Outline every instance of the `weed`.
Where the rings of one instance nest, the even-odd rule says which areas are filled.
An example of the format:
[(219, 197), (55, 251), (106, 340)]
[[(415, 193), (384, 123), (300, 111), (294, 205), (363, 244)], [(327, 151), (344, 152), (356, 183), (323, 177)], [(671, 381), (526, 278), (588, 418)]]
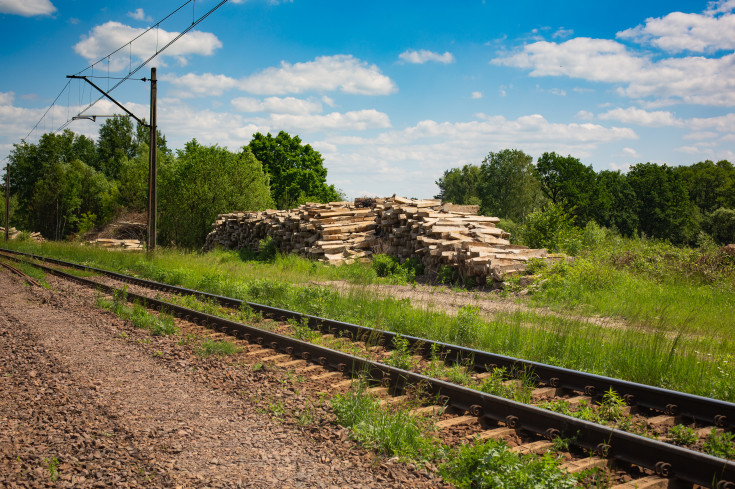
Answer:
[(227, 340), (211, 341), (209, 339), (205, 339), (201, 344), (201, 345), (195, 348), (195, 353), (202, 357), (208, 357), (213, 355), (220, 356), (234, 355), (242, 351), (242, 348)]
[(49, 473), (49, 479), (51, 482), (55, 482), (59, 479), (58, 469), (59, 465), (59, 461), (57, 457), (53, 457), (51, 458), (44, 458), (43, 463), (45, 467)]
[(184, 346), (188, 345), (193, 342), (197, 341), (198, 338), (196, 334), (191, 333), (187, 333), (185, 336), (180, 339), (177, 343), (180, 346)]
[(256, 363), (252, 365), (251, 369), (255, 372), (262, 370), (264, 367), (264, 363), (262, 362), (256, 362)]
[(735, 459), (735, 434), (727, 432), (718, 432), (714, 427), (706, 438), (703, 445), (703, 451), (708, 454), (725, 459)]
[(163, 356), (163, 352), (159, 350), (155, 350), (153, 354), (154, 357), (161, 357)]
[(405, 370), (410, 370), (416, 365), (409, 349), (409, 341), (398, 333), (393, 340), (394, 349), (392, 350), (391, 355), (385, 362), (387, 364), (391, 366)]
[(425, 419), (410, 415), (405, 409), (382, 407), (377, 399), (367, 394), (361, 386), (343, 395), (338, 395), (332, 399), (331, 404), (339, 423), (351, 429), (354, 438), (367, 447), (375, 450), (382, 455), (421, 461), (434, 459), (441, 449), (435, 437), (428, 434), (432, 428)]
[(320, 336), (318, 332), (311, 329), (308, 324), (308, 318), (304, 317), (299, 321), (292, 319), (288, 321), (293, 329), (293, 336), (300, 340), (309, 342)]
[(627, 406), (627, 404), (620, 395), (611, 388), (603, 394), (602, 400), (597, 410), (597, 417), (599, 421), (604, 421), (615, 422), (624, 417), (623, 409)]
[(510, 451), (504, 442), (498, 439), (461, 446), (450, 455), (449, 460), (440, 467), (440, 472), (444, 478), (461, 489), (493, 489), (497, 488), (510, 489), (524, 489), (532, 487), (536, 489), (553, 489), (574, 488), (577, 484), (577, 478), (559, 467), (560, 461), (548, 452), (540, 457), (533, 455), (518, 455)]
[(272, 401), (268, 403), (268, 410), (275, 416), (279, 418), (285, 416), (285, 406), (283, 402), (279, 400), (277, 401)]
[(674, 426), (669, 429), (668, 436), (669, 438), (674, 444), (682, 446), (688, 446), (692, 445), (697, 442), (698, 438), (696, 433), (693, 428), (689, 427), (680, 424)]

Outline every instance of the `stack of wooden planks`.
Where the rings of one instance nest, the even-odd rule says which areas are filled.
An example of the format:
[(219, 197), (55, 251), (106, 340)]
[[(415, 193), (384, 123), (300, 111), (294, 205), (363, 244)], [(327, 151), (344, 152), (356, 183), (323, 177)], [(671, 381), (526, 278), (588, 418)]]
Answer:
[(382, 199), (370, 199), (369, 206), (362, 202), (334, 202), (327, 204), (306, 204), (291, 210), (224, 214), (219, 216), (206, 240), (205, 251), (217, 247), (236, 249), (245, 247), (256, 250), (263, 239), (271, 236), (283, 253), (296, 252), (327, 263), (339, 264), (367, 258), (374, 252), (387, 254), (403, 259), (412, 258), (420, 260), (430, 272), (439, 272), (443, 266), (457, 269), (463, 277), (474, 277), (479, 283), (486, 280), (503, 281), (506, 274), (524, 270), (528, 258), (546, 258), (546, 250), (536, 250), (510, 244), (508, 233), (497, 227), (498, 218), (477, 215), (478, 207), (443, 204), (438, 200), (420, 200), (393, 197)]
[[(8, 235), (9, 239), (17, 239), (22, 235), (22, 231), (17, 230), (16, 228), (11, 226), (8, 231)], [(44, 239), (41, 234), (42, 233), (36, 232), (32, 232), (28, 234), (29, 239), (40, 242), (44, 241)], [(0, 238), (4, 237), (5, 229), (3, 226), (0, 226)]]
[(122, 239), (102, 238), (98, 238), (87, 242), (90, 244), (101, 246), (105, 248), (120, 248), (124, 250), (137, 251), (144, 249), (143, 243), (137, 239)]

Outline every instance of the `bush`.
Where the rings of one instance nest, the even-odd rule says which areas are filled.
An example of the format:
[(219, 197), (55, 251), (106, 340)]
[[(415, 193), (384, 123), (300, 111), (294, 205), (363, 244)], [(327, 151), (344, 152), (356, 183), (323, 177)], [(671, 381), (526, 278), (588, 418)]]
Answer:
[(581, 231), (572, 224), (572, 219), (560, 205), (551, 203), (544, 210), (536, 210), (529, 215), (521, 231), (521, 241), (526, 245), (532, 248), (545, 248), (550, 252), (566, 252), (572, 255), (578, 254), (582, 247), (582, 238)]
[(719, 243), (724, 244), (735, 243), (735, 209), (719, 208), (709, 215), (706, 222), (706, 228), (714, 239)]
[(383, 254), (373, 255), (372, 266), (378, 277), (383, 277), (390, 278), (398, 282), (414, 282), (417, 275), (420, 275), (424, 273), (423, 265), (416, 259), (412, 258), (406, 259), (402, 265), (397, 258)]

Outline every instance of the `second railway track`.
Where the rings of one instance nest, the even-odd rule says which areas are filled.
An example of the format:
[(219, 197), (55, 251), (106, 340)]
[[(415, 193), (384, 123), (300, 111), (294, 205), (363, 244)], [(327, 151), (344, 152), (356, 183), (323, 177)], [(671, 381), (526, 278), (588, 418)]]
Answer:
[[(429, 396), (438, 399), (453, 411), (475, 417), (485, 428), (523, 430), (549, 440), (559, 436), (574, 437), (578, 447), (621, 464), (643, 467), (686, 487), (693, 484), (721, 489), (735, 489), (735, 463), (690, 450), (518, 402), (494, 396), (458, 385), (275, 333), (143, 295), (128, 293), (128, 299), (138, 301), (159, 310), (163, 309), (177, 316), (271, 349), (296, 359), (307, 360), (349, 376), (366, 374), (390, 393), (400, 396), (409, 386), (422, 385)], [(590, 374), (409, 336), (403, 336), (415, 353), (427, 356), (438, 351), (450, 363), (469, 362), (477, 376), (496, 368), (531, 370), (540, 387), (557, 392), (576, 393), (592, 401), (611, 388), (624, 398), (628, 404), (661, 417), (679, 417), (705, 426), (714, 425), (732, 432), (735, 422), (735, 404), (726, 402)], [(239, 308), (245, 305), (271, 318), (297, 320), (327, 334), (385, 345), (393, 345), (397, 336), (392, 333), (192, 290), (62, 261), (2, 249), (16, 260), (20, 256), (61, 266), (87, 270), (117, 280), (147, 288), (177, 295), (193, 295), (229, 307)], [(116, 288), (33, 262), (48, 272), (112, 294)]]

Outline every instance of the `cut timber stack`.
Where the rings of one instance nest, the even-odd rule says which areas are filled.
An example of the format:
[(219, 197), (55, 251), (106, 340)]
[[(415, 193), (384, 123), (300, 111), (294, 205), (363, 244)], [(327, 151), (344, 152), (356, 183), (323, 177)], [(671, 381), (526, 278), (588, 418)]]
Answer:
[(130, 250), (132, 251), (143, 250), (143, 244), (140, 240), (134, 239), (121, 239), (103, 238), (99, 238), (88, 242), (90, 244), (101, 246), (105, 248), (121, 248), (124, 250)]
[(473, 277), (479, 284), (488, 279), (501, 282), (507, 274), (524, 270), (528, 258), (546, 258), (546, 250), (536, 250), (509, 244), (509, 234), (497, 227), (498, 218), (477, 215), (478, 207), (443, 204), (438, 200), (418, 200), (393, 197), (385, 199), (359, 199), (355, 202), (335, 202), (327, 204), (306, 204), (294, 210), (223, 214), (218, 217), (213, 230), (208, 236), (204, 249), (209, 250), (217, 246), (232, 249), (247, 247), (257, 251), (260, 241), (269, 237), (274, 239), (283, 253), (296, 252), (328, 263), (339, 264), (369, 257), (374, 252), (385, 253), (401, 259), (415, 258), (421, 261), (429, 272), (437, 273), (443, 266), (455, 269), (465, 278)]
[[(22, 236), (22, 232), (11, 226), (8, 231), (8, 235), (9, 239), (16, 239)], [(32, 232), (28, 234), (28, 238), (35, 241), (39, 242), (43, 242), (44, 238), (42, 237), (41, 233), (37, 232)], [(5, 229), (3, 226), (0, 226), (0, 237), (4, 237)]]

